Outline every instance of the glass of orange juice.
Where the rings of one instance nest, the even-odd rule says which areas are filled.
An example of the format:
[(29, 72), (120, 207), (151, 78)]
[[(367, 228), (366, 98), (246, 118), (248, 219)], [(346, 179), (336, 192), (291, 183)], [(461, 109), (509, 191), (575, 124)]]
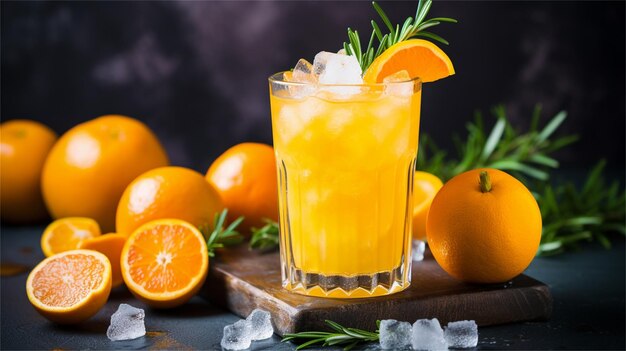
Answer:
[(269, 79), (273, 137), (279, 181), (280, 238), (282, 285), (290, 291), (312, 296), (342, 298), (357, 298), (386, 295), (401, 291), (410, 285), (411, 263), (412, 190), (418, 140), (421, 94), (421, 81), (416, 79), (375, 84), (335, 85), (297, 83), (284, 79), (290, 72), (274, 74)]

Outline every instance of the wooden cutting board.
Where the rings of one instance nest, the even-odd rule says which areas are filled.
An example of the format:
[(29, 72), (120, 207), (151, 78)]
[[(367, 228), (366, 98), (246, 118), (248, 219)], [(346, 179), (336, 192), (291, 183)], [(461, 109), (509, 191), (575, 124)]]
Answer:
[(361, 299), (332, 299), (311, 297), (290, 293), (282, 288), (278, 252), (262, 253), (249, 251), (246, 247), (234, 250), (224, 250), (212, 261), (208, 279), (200, 294), (213, 303), (224, 307), (245, 318), (254, 308), (261, 308), (271, 312), (277, 334), (314, 330), (327, 330), (323, 320), (329, 319), (344, 325), (369, 330), (376, 330), (376, 319), (394, 319), (412, 322), (421, 318), (438, 318), (443, 325), (451, 321), (470, 319), (476, 321), (479, 326), (492, 325), (549, 318), (552, 310), (552, 298), (548, 286), (523, 274), (506, 284), (490, 285), (472, 285), (459, 282), (445, 273), (428, 252), (423, 262), (413, 262), (411, 286), (404, 291), (389, 296)]

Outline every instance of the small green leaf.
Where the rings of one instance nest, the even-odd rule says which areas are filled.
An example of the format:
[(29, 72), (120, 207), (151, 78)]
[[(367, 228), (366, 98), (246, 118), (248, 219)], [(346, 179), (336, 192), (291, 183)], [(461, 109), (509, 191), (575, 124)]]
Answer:
[(380, 17), (391, 33), (392, 37), (394, 34), (394, 28), (386, 14), (382, 9), (376, 2), (372, 2), (373, 7)]
[(563, 122), (566, 118), (568, 114), (564, 111), (561, 111), (549, 122), (539, 134), (537, 138), (538, 142), (542, 142), (548, 139), (554, 132)]
[(540, 180), (547, 180), (549, 176), (547, 173), (538, 169), (516, 161), (510, 160), (504, 160), (493, 163), (489, 167), (504, 170), (512, 170), (521, 172), (527, 175)]
[(424, 22), (434, 21), (450, 23), (458, 23), (458, 21), (456, 19), (444, 17), (434, 17), (436, 18), (432, 18)]
[(590, 192), (594, 184), (597, 184), (599, 179), (606, 164), (606, 160), (601, 160), (592, 170), (588, 176), (588, 177), (583, 187), (582, 193), (586, 194)]
[(418, 15), (416, 15), (415, 23), (418, 24), (422, 23), (422, 22), (429, 11), (431, 6), (432, 6), (432, 0), (426, 0), (421, 7)]
[(406, 39), (405, 37), (409, 28), (411, 27), (412, 19), (411, 17), (408, 17), (403, 24), (401, 29), (400, 30), (400, 39), (401, 41)]
[(543, 244), (540, 245), (539, 249), (544, 252), (556, 250), (562, 247), (562, 242), (558, 241), (553, 241), (555, 242), (551, 242)]
[(496, 148), (501, 139), (504, 129), (506, 125), (506, 120), (503, 118), (498, 118), (498, 119), (491, 132), (484, 147), (480, 157), (481, 163), (488, 159)]
[(373, 31), (376, 35), (379, 41), (379, 42), (383, 42), (383, 36), (382, 32), (379, 27), (377, 23), (373, 20), (371, 20), (371, 24), (373, 28)]
[(418, 32), (431, 27), (436, 26), (440, 24), (440, 22), (434, 21), (432, 22), (423, 23), (417, 27), (417, 30)]
[(548, 167), (554, 168), (558, 168), (560, 163), (556, 160), (550, 157), (540, 154), (536, 154), (531, 156), (530, 155), (529, 161)]
[(596, 233), (595, 237), (605, 249), (610, 249), (611, 247), (611, 243), (610, 241), (604, 234), (600, 233)]
[(542, 104), (536, 104), (531, 118), (530, 132), (534, 132), (537, 131), (539, 121), (541, 117)]
[(561, 149), (575, 142), (579, 139), (578, 135), (570, 135), (565, 137), (559, 138), (551, 142), (549, 142), (544, 151), (545, 152), (553, 152), (557, 150)]
[(433, 33), (424, 31), (419, 31), (412, 37), (419, 37), (419, 36), (431, 39), (439, 42), (446, 45), (449, 45), (449, 42), (443, 38)]
[(223, 211), (215, 214), (213, 228), (211, 233), (207, 235), (206, 232), (210, 229), (206, 227), (199, 228), (200, 230), (206, 238), (208, 235), (207, 244), (208, 254), (211, 258), (215, 256), (215, 249), (227, 246), (232, 246), (240, 243), (243, 241), (243, 237), (234, 229), (242, 222), (244, 218), (240, 217), (235, 220), (225, 229), (224, 226), (228, 211), (229, 210), (225, 209)]
[(319, 339), (314, 339), (304, 343), (300, 345), (295, 349), (297, 350), (301, 350), (309, 346), (317, 344), (324, 341), (326, 339), (324, 338), (317, 338)]

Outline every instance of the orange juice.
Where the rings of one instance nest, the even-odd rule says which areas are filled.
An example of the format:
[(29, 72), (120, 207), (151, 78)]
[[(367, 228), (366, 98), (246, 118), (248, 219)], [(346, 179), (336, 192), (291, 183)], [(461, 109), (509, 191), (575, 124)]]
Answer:
[[(283, 285), (290, 290), (309, 295), (335, 297), (362, 297), (382, 295), (402, 290), (410, 284), (410, 248), (412, 217), (412, 187), (418, 139), (421, 91), (421, 83), (417, 80), (403, 82), (360, 86), (348, 96), (322, 90), (304, 97), (295, 96), (294, 92), (302, 88), (302, 83), (291, 86), (276, 75), (270, 79), (273, 137), (279, 176), (279, 196)], [(390, 85), (402, 85), (403, 89), (391, 89)]]

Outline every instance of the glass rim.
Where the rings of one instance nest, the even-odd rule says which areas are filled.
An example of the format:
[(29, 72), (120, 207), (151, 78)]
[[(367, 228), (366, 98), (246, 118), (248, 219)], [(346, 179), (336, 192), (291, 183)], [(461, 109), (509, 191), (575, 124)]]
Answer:
[(308, 86), (331, 87), (383, 87), (397, 84), (416, 83), (422, 83), (421, 78), (417, 77), (406, 80), (400, 81), (389, 82), (375, 83), (351, 84), (323, 84), (315, 83), (295, 82), (287, 81), (283, 80), (284, 74), (289, 71), (283, 71), (272, 74), (267, 80), (271, 83), (275, 83), (294, 86)]

